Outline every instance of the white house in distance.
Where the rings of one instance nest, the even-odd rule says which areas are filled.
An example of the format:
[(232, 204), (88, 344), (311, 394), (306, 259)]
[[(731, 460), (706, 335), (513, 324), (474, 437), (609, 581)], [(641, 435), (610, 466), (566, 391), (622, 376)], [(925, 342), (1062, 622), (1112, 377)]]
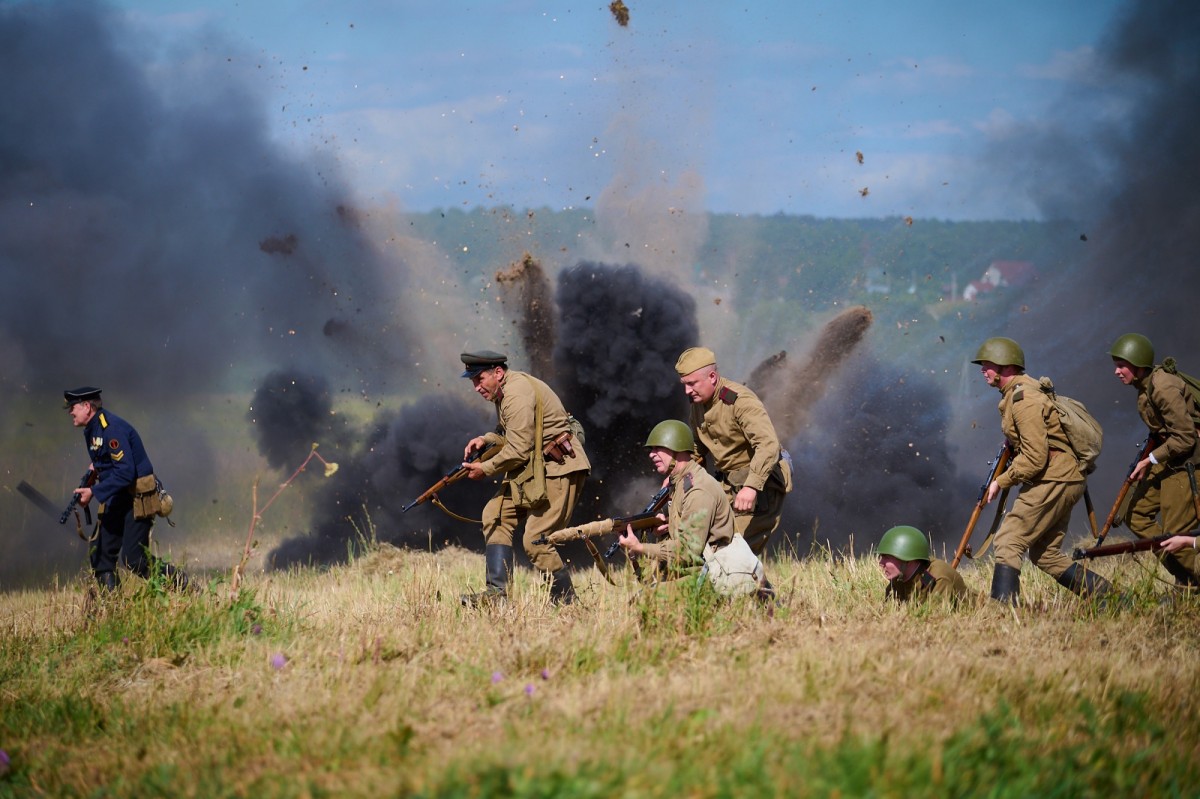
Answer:
[(981, 295), (1001, 287), (1020, 287), (1032, 281), (1036, 276), (1036, 271), (1032, 262), (1026, 261), (993, 261), (985, 271), (982, 277), (978, 280), (970, 282), (963, 291), (962, 298), (967, 301), (977, 299)]

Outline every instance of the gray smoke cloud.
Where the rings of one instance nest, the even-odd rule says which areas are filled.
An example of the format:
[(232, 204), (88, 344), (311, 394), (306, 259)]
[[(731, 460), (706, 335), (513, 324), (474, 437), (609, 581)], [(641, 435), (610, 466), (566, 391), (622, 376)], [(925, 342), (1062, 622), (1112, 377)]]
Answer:
[[(409, 337), (395, 322), (391, 305), (376, 301), (404, 287), (403, 268), (383, 263), (340, 208), (343, 192), (334, 176), (283, 156), (268, 136), (265, 95), (246, 73), (252, 61), (227, 42), (198, 40), (156, 62), (152, 48), (113, 10), (95, 2), (10, 3), (0, 8), (0, 67), (6, 77), (0, 90), (0, 270), (7, 286), (0, 379), (9, 387), (38, 392), (59, 390), (67, 383), (119, 384), (127, 394), (162, 395), (225, 383), (233, 364), (303, 361), (358, 388), (378, 388), (377, 374), (408, 359)], [(377, 364), (379, 373), (339, 368), (350, 345), (356, 349), (355, 364)]]
[[(1200, 196), (1194, 191), (1200, 176), (1200, 158), (1193, 143), (1200, 116), (1200, 6), (1181, 0), (1159, 3), (1130, 3), (1114, 21), (1092, 63), (1078, 75), (1075, 86), (1034, 125), (1012, 128), (998, 140), (990, 156), (1008, 165), (1015, 189), (1035, 199), (1046, 218), (1077, 221), (1068, 255), (1028, 291), (1028, 298), (988, 335), (1009, 335), (1024, 344), (1030, 374), (1049, 374), (1061, 392), (1083, 400), (1106, 428), (1105, 452), (1090, 483), (1098, 506), (1114, 495), (1145, 428), (1137, 418), (1132, 390), (1115, 381), (1107, 349), (1120, 334), (1139, 331), (1155, 342), (1157, 358), (1176, 355), (1184, 372), (1200, 373), (1200, 358), (1190, 326), (1200, 294), (1200, 271), (1195, 266), (1200, 243)], [(994, 416), (992, 392), (975, 407)]]

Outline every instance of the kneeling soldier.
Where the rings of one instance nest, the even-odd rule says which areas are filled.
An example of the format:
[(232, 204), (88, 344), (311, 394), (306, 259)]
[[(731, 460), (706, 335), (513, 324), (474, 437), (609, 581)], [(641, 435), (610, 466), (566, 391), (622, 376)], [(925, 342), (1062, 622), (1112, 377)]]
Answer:
[[(723, 486), (693, 458), (695, 444), (690, 427), (679, 420), (666, 420), (655, 426), (644, 444), (657, 473), (667, 479), (672, 487), (668, 519), (655, 531), (660, 541), (652, 543), (641, 542), (630, 526), (618, 541), (630, 554), (643, 556), (654, 562), (654, 578), (661, 581), (700, 574), (707, 568), (719, 593), (755, 593), (763, 600), (773, 597), (773, 589), (762, 573), (761, 564), (735, 530), (734, 515)], [(717, 554), (732, 544), (746, 556), (745, 575), (731, 569), (718, 567), (720, 575), (713, 574), (713, 562), (724, 560)]]

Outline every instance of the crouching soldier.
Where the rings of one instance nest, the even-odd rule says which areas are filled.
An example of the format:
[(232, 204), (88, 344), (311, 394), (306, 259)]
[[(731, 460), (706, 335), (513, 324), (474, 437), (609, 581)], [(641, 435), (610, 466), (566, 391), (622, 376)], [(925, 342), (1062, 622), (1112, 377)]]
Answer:
[(911, 526), (897, 526), (888, 530), (881, 539), (877, 549), (880, 568), (888, 582), (886, 598), (902, 602), (913, 600), (922, 601), (931, 597), (941, 597), (956, 603), (968, 596), (968, 590), (960, 574), (945, 561), (931, 557), (928, 541), (920, 530)]

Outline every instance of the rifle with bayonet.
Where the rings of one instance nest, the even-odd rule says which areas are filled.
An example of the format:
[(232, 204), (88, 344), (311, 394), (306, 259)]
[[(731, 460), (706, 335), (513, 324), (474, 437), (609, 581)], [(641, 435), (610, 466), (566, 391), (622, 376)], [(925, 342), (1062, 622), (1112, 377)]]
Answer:
[(1172, 533), (1161, 536), (1088, 548), (1077, 548), (1073, 550), (1072, 559), (1077, 560), (1096, 558), (1145, 551), (1156, 551), (1161, 550), (1165, 541), (1172, 537)]
[[(990, 468), (981, 486), (978, 498), (951, 565), (956, 570), (963, 556), (974, 557), (969, 545), (971, 536), (986, 503), (987, 491), (992, 482), (1005, 470), (1012, 455), (1012, 450), (1006, 439), (1000, 447), (995, 458), (989, 462)], [(981, 552), (985, 549), (994, 534), (1002, 516), (1009, 489), (1004, 489), (1000, 495), (996, 515)]]
[[(83, 528), (79, 521), (77, 508), (80, 496), (76, 489), (72, 494), (70, 501), (59, 517), (59, 525), (65, 524), (68, 518), (74, 513), (76, 518), (77, 533), (83, 540), (87, 539), (83, 532)], [(77, 488), (90, 488), (94, 483), (97, 474), (93, 468), (89, 468), (84, 474)], [(84, 504), (83, 509), (86, 525), (90, 528), (93, 522), (89, 506)]]
[(1138, 463), (1149, 455), (1158, 444), (1156, 437), (1151, 433), (1139, 447), (1139, 451), (1130, 465), (1125, 479), (1103, 526), (1096, 537), (1096, 547), (1100, 547), (1113, 526), (1119, 526), (1118, 514), (1128, 492), (1137, 481), (1133, 480), (1132, 475)]
[[(435, 505), (449, 513), (437, 497), (438, 493), (450, 485), (462, 479), (468, 475), (470, 471), (464, 466), (460, 465), (450, 469), (446, 474), (415, 499), (402, 508), (403, 514), (412, 508), (432, 499)], [(495, 456), (503, 448), (503, 441), (486, 448), (478, 449), (470, 455), (466, 462), (487, 460)]]

